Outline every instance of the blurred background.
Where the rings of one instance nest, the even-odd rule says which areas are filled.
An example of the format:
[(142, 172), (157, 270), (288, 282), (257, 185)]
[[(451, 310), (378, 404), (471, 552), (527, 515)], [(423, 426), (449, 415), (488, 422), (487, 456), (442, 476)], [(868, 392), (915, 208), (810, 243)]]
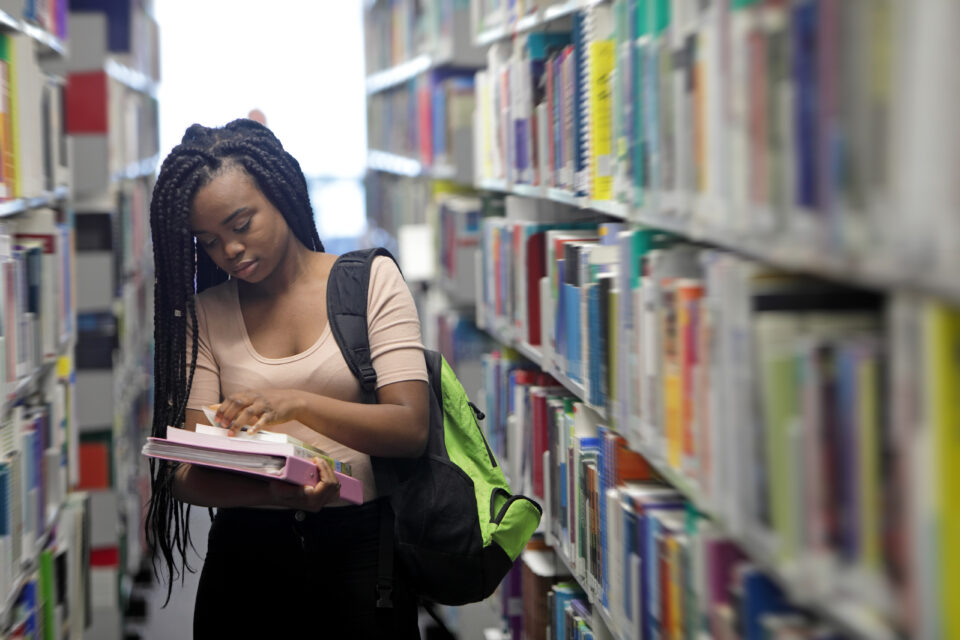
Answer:
[[(150, 475), (140, 450), (150, 430), (153, 399), (153, 267), (148, 207), (160, 162), (193, 122), (214, 127), (245, 116), (263, 120), (304, 169), (322, 240), (330, 253), (381, 245), (395, 253), (418, 305), (425, 346), (441, 351), (486, 417), (481, 428), (514, 492), (532, 497), (544, 508), (541, 526), (494, 595), (480, 603), (421, 614), (422, 637), (478, 639), (960, 639), (960, 284), (960, 127), (953, 108), (960, 102), (960, 3), (953, 0), (221, 0), (0, 0), (0, 638), (189, 638), (198, 573), (185, 573), (166, 608), (142, 529)], [(205, 509), (192, 511), (193, 568), (201, 567), (210, 519)]]

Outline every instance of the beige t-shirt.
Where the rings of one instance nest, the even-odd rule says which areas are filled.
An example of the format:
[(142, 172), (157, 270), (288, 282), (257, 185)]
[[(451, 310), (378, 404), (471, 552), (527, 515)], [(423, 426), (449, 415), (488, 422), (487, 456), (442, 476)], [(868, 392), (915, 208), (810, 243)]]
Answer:
[[(196, 304), (199, 333), (196, 369), (187, 407), (194, 410), (217, 403), (230, 394), (244, 390), (297, 389), (346, 401), (361, 402), (361, 390), (358, 382), (347, 366), (328, 324), (323, 330), (316, 343), (304, 352), (286, 358), (266, 358), (256, 352), (248, 336), (240, 309), (236, 280), (231, 279), (198, 295)], [(367, 309), (369, 341), (372, 363), (377, 373), (377, 387), (403, 381), (428, 381), (417, 311), (410, 292), (394, 262), (383, 256), (374, 259), (371, 270)], [(335, 458), (351, 464), (354, 476), (363, 482), (365, 503), (376, 498), (376, 489), (369, 457), (320, 434), (298, 421), (269, 426), (270, 431), (287, 433), (323, 450)], [(192, 334), (188, 324), (188, 346)], [(333, 505), (348, 504), (342, 500)]]

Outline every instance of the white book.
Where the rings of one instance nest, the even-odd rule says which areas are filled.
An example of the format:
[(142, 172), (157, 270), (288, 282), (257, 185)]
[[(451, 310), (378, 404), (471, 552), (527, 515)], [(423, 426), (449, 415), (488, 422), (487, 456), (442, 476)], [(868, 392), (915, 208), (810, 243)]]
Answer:
[(545, 276), (541, 278), (539, 282), (540, 290), (540, 300), (541, 310), (540, 315), (541, 329), (540, 333), (541, 339), (541, 343), (540, 347), (542, 355), (542, 362), (547, 370), (553, 361), (553, 346), (555, 342), (553, 334), (555, 326), (555, 319), (554, 315), (556, 307), (551, 298), (552, 294), (552, 290), (550, 278)]
[(535, 184), (542, 185), (548, 184), (550, 172), (549, 167), (549, 154), (548, 137), (552, 135), (548, 128), (548, 105), (544, 102), (536, 106), (537, 125), (536, 168)]
[(605, 544), (601, 545), (601, 565), (602, 587), (607, 587), (607, 608), (614, 620), (619, 625), (619, 603), (622, 597), (622, 584), (624, 577), (623, 573), (622, 560), (623, 539), (622, 516), (620, 509), (619, 490), (609, 487), (601, 498), (606, 500), (605, 518), (601, 525), (601, 531), (605, 538)]
[(63, 234), (56, 221), (56, 213), (49, 209), (36, 209), (22, 219), (18, 220), (16, 230), (18, 244), (27, 247), (39, 247), (42, 252), (41, 310), (43, 315), (40, 320), (43, 356), (49, 358), (56, 354), (65, 320), (62, 316), (63, 311), (60, 304), (61, 290), (64, 285), (62, 281), (63, 252), (68, 249), (63, 244)]
[[(13, 195), (20, 197), (33, 197), (41, 195), (43, 188), (42, 118), (37, 117), (20, 117), (14, 132), (18, 139), (17, 152), (19, 156), (17, 181), (20, 187), (20, 192)], [(35, 43), (30, 37), (14, 37), (9, 40), (13, 44), (16, 63), (16, 79), (15, 106), (20, 114), (35, 114), (42, 102), (42, 88), (44, 77), (40, 69), (35, 51)]]

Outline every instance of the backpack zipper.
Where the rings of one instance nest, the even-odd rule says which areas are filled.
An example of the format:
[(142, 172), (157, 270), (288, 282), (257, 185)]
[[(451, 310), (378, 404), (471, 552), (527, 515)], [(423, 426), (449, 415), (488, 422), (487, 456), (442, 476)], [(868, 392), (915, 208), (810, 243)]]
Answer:
[(498, 465), (498, 464), (491, 450), (478, 420), (484, 419), (485, 415), (473, 403), (468, 401), (468, 405), (473, 412), (474, 420), (489, 458), (491, 464), (495, 469)]

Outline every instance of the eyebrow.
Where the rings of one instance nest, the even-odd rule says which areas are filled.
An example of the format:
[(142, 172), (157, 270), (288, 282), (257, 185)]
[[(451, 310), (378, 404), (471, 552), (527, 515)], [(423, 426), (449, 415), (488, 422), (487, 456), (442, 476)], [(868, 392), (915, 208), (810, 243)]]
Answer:
[[(237, 209), (220, 222), (221, 226), (224, 226), (228, 225), (236, 219), (240, 215), (252, 211), (252, 207), (244, 206)], [(208, 233), (212, 233), (207, 231), (190, 229), (193, 235), (198, 235)]]

